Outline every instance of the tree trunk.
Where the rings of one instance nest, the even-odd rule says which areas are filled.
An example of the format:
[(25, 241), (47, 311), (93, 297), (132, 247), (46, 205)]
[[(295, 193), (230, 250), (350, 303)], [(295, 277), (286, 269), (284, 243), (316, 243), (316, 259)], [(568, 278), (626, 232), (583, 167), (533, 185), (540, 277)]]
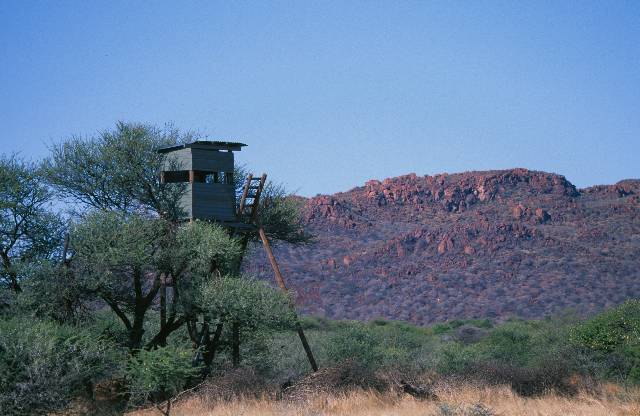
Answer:
[(8, 276), (9, 276), (10, 282), (9, 288), (17, 293), (23, 292), (18, 282), (17, 278), (17, 274), (13, 271), (11, 269), (12, 266), (11, 261), (7, 253), (0, 251), (0, 256), (2, 260), (2, 264)]
[(144, 332), (144, 326), (143, 328), (145, 311), (141, 311), (136, 306), (136, 309), (133, 324), (129, 334), (129, 347), (132, 351), (141, 349), (142, 340)]
[(232, 359), (233, 367), (238, 367), (240, 363), (240, 326), (238, 321), (234, 321), (232, 325)]
[(205, 351), (204, 356), (205, 372), (208, 372), (208, 368), (209, 368), (215, 356), (216, 351), (222, 334), (223, 324), (219, 323), (216, 327), (213, 338), (208, 344)]
[[(166, 328), (167, 320), (167, 312), (166, 297), (167, 293), (166, 288), (166, 276), (163, 272), (160, 277), (160, 328), (161, 333), (165, 332)], [(162, 346), (166, 346), (166, 336), (165, 339), (161, 340), (160, 345)]]

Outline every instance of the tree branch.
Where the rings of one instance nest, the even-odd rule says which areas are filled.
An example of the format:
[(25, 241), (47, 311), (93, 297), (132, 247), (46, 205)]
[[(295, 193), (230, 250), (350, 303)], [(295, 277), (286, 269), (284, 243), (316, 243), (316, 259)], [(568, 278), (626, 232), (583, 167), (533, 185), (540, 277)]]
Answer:
[(131, 331), (132, 329), (132, 325), (129, 319), (126, 315), (119, 307), (115, 301), (111, 299), (107, 296), (103, 294), (101, 296), (102, 298), (111, 308), (121, 320), (124, 324), (127, 329), (127, 330)]
[(167, 337), (173, 332), (178, 329), (188, 321), (187, 315), (183, 315), (176, 320), (169, 320), (165, 326), (146, 344), (145, 349), (151, 349), (165, 342)]

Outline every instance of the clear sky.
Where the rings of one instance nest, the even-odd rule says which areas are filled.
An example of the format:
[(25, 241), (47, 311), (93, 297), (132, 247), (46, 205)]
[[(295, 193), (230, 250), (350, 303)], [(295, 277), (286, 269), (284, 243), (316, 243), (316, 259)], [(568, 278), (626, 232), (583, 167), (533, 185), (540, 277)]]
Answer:
[(346, 1), (244, 2), (48, 1), (0, 1), (0, 153), (18, 152), (31, 159), (46, 156), (48, 143), (76, 134), (88, 135), (113, 126), (117, 120), (149, 122), (160, 125), (170, 121), (180, 128), (197, 130), (213, 139), (241, 140), (250, 145), (237, 155), (237, 160), (307, 196), (346, 190), (372, 178), (380, 179), (412, 172), (423, 174), (520, 167), (561, 173), (579, 187), (640, 177), (640, 1), (501, 1)]

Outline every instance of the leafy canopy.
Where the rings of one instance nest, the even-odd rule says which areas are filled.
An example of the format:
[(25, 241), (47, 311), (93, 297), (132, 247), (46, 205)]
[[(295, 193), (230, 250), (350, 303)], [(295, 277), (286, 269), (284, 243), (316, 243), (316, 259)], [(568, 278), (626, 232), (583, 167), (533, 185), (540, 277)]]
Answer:
[(217, 275), (230, 272), (239, 254), (239, 245), (226, 231), (216, 224), (200, 221), (176, 225), (162, 219), (146, 217), (138, 214), (125, 215), (115, 212), (95, 211), (72, 226), (71, 247), (73, 251), (71, 268), (84, 293), (104, 301), (121, 320), (129, 332), (130, 348), (135, 350), (143, 346), (144, 325), (148, 318), (148, 313), (158, 294), (163, 276), (169, 283), (171, 292), (168, 316), (168, 326), (149, 340), (148, 348), (164, 343), (169, 334), (194, 317), (199, 311), (196, 299), (203, 283)]
[(273, 328), (282, 327), (293, 327), (296, 317), (291, 307), (292, 299), (286, 294), (271, 287), (264, 282), (246, 278), (226, 277), (219, 277), (211, 280), (204, 285), (199, 298), (201, 306), (208, 316), (219, 321), (234, 322), (242, 322), (244, 327), (248, 328), (269, 327)]
[(55, 188), (61, 196), (79, 202), (87, 207), (121, 212), (150, 211), (168, 219), (180, 218), (178, 200), (184, 191), (184, 187), (160, 185), (159, 170), (163, 156), (155, 151), (160, 148), (194, 140), (195, 136), (191, 133), (183, 133), (169, 126), (163, 129), (145, 124), (118, 122), (113, 130), (106, 130), (94, 137), (86, 138), (75, 136), (51, 147), (51, 155), (44, 163), (44, 170), (48, 180)]
[(0, 156), (0, 285), (10, 288), (17, 292), (21, 290), (19, 266), (27, 262), (40, 259), (50, 258), (59, 250), (63, 232), (63, 223), (60, 217), (54, 214), (48, 209), (53, 196), (43, 181), (40, 170), (34, 165), (26, 162), (15, 156)]

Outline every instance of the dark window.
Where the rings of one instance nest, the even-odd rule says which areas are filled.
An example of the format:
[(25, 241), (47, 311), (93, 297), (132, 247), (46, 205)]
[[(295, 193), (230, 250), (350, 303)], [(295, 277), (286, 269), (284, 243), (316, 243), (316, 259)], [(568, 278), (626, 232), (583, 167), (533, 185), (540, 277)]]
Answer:
[[(193, 171), (193, 178), (194, 182), (211, 184), (215, 183), (228, 184), (233, 184), (233, 172), (227, 172), (199, 171)], [(166, 171), (162, 173), (162, 182), (165, 183), (189, 182), (189, 171)]]
[(195, 182), (208, 183), (229, 183), (228, 180), (229, 174), (224, 172), (214, 172), (202, 170), (197, 170), (193, 172), (193, 179)]
[(166, 171), (162, 173), (164, 183), (170, 183), (189, 182), (189, 171)]
[(194, 182), (211, 184), (212, 183), (219, 183), (218, 172), (206, 171), (194, 171)]

